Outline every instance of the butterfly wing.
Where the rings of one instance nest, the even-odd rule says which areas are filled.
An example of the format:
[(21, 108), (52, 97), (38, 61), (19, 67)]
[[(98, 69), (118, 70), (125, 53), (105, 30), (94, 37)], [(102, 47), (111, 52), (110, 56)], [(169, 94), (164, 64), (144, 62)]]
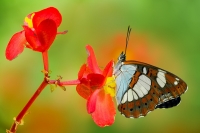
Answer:
[(187, 90), (187, 86), (185, 82), (181, 79), (175, 75), (169, 72), (154, 66), (144, 63), (136, 61), (125, 61), (123, 62), (119, 62), (115, 65), (114, 70), (114, 74), (116, 81), (117, 85), (116, 94), (116, 98), (118, 106), (118, 110), (126, 117), (131, 118), (129, 117), (137, 118), (141, 116), (146, 116), (148, 112), (152, 111), (157, 108), (169, 108), (178, 105), (180, 102), (180, 96)]

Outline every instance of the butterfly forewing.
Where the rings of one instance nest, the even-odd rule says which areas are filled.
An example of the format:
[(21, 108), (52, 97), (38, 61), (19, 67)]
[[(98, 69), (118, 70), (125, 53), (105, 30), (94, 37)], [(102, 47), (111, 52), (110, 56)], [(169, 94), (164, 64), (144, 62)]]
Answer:
[(147, 115), (148, 112), (153, 110), (157, 108), (169, 108), (178, 105), (180, 101), (180, 95), (184, 93), (187, 89), (186, 83), (181, 79), (173, 74), (169, 72), (154, 66), (144, 63), (136, 61), (123, 61), (125, 62), (118, 61), (114, 68), (114, 74), (116, 81), (117, 85), (116, 94), (116, 98), (118, 106), (118, 110), (127, 117), (129, 118), (131, 117), (136, 118)]

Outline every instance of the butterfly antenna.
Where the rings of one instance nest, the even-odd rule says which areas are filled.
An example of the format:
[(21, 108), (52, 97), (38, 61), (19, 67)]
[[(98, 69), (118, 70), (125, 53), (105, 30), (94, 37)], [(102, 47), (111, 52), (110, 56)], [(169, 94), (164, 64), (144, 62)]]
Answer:
[(128, 28), (126, 40), (125, 53), (126, 56), (126, 52), (128, 44), (130, 34), (131, 30), (130, 26), (129, 24)]

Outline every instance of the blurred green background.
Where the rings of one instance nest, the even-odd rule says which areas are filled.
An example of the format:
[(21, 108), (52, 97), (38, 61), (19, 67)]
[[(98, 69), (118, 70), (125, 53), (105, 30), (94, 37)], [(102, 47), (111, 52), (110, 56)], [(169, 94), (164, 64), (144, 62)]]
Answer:
[(200, 77), (200, 64), (199, 60), (200, 56), (200, 15), (200, 0), (105, 0), (98, 1), (90, 0), (55, 0), (31, 1), (23, 0), (19, 1), (15, 0), (11, 1), (2, 0), (0, 3), (0, 29), (1, 33), (0, 42), (1, 42), (0, 49), (0, 132), (2, 133), (11, 126), (13, 119), (20, 111), (24, 106), (40, 84), (43, 78), (41, 71), (43, 68), (41, 54), (27, 49), (13, 61), (6, 60), (5, 55), (5, 49), (10, 38), (16, 32), (22, 30), (23, 21), (25, 16), (32, 12), (37, 11), (50, 6), (55, 6), (61, 13), (64, 18), (58, 31), (63, 31), (67, 29), (69, 32), (65, 35), (58, 35), (54, 43), (49, 51), (49, 58), (51, 74), (51, 79), (56, 79), (57, 75), (61, 75), (64, 80), (76, 79), (80, 66), (85, 63), (87, 55), (85, 49), (86, 44), (92, 45), (95, 51), (99, 66), (103, 68), (111, 59), (116, 61), (120, 52), (124, 50), (127, 27), (129, 24), (132, 28), (127, 54), (127, 58), (141, 61), (149, 63), (167, 70), (181, 77), (188, 84), (189, 89), (182, 97), (182, 101), (180, 105), (171, 109), (155, 110), (143, 118), (137, 119), (128, 119), (117, 113), (115, 122), (112, 126), (103, 128), (96, 126), (91, 117), (86, 110), (86, 101), (77, 94), (74, 86), (69, 86), (65, 92), (58, 88), (52, 94), (49, 87), (46, 88), (31, 107), (28, 114), (25, 118), (25, 124), (17, 129), (19, 133), (41, 133), (45, 132), (52, 133), (63, 133), (70, 132), (93, 133), (122, 132), (131, 133), (135, 132), (140, 133), (146, 132), (163, 133), (195, 133), (200, 132), (200, 102), (199, 98), (200, 92), (200, 87), (199, 83)]

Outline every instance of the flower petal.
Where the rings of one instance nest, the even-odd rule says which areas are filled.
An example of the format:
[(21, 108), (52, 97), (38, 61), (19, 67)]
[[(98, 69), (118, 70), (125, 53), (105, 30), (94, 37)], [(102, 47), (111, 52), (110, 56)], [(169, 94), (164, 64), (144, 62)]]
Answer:
[(17, 55), (23, 52), (25, 45), (26, 41), (27, 43), (25, 36), (24, 31), (20, 31), (20, 32), (15, 33), (10, 40), (7, 46), (5, 56), (6, 54), (6, 58), (9, 60), (12, 60), (17, 57)]
[(116, 113), (114, 103), (110, 95), (109, 94), (105, 94), (105, 91), (101, 89), (101, 92), (100, 90), (97, 96), (96, 106), (95, 110), (92, 114), (92, 117), (94, 121), (97, 125), (101, 127), (108, 126), (113, 124), (115, 119), (115, 115)]
[(42, 21), (38, 27), (36, 30), (35, 28), (35, 32), (31, 30), (31, 29), (26, 26), (24, 26), (25, 32), (26, 32), (25, 35), (28, 42), (31, 46), (33, 50), (41, 52), (43, 52), (49, 49), (49, 48), (53, 42), (55, 38), (57, 33), (57, 29), (56, 25), (54, 21), (50, 19), (45, 19), (47, 20)]
[(83, 64), (80, 69), (78, 75), (78, 79), (85, 78), (87, 78), (88, 74), (92, 73), (90, 69), (88, 68), (86, 64)]
[(27, 43), (27, 47), (34, 50), (35, 49), (39, 46), (41, 46), (41, 44), (36, 33), (30, 28), (27, 26), (23, 26), (25, 32), (25, 36), (27, 40), (28, 44)]
[(91, 46), (89, 45), (87, 45), (86, 48), (88, 55), (87, 62), (89, 67), (92, 71), (92, 72), (100, 74), (103, 72), (99, 69), (94, 52)]
[(105, 77), (109, 77), (112, 76), (113, 70), (113, 66), (114, 62), (112, 61), (110, 61), (106, 66), (104, 69), (103, 74)]
[(52, 20), (56, 23), (56, 27), (59, 27), (60, 23), (61, 25), (62, 17), (60, 13), (57, 9), (53, 7), (48, 7), (50, 8), (47, 8), (37, 12), (35, 12), (35, 14), (33, 18), (33, 27), (36, 28), (40, 25), (41, 22), (47, 19), (51, 19)]
[(86, 64), (83, 64), (80, 69), (78, 73), (78, 79), (80, 79), (84, 76), (83, 75), (86, 70)]
[(48, 50), (51, 45), (53, 42), (56, 36), (57, 32), (57, 30), (56, 23), (50, 19), (45, 19), (47, 20), (42, 21), (36, 30), (38, 37), (42, 45), (43, 45), (41, 49), (45, 50), (44, 51)]
[(87, 110), (89, 114), (93, 113), (95, 111), (96, 107), (96, 103), (97, 99), (100, 89), (97, 89), (97, 91), (96, 89), (88, 99), (87, 104)]
[(102, 86), (105, 79), (105, 78), (102, 74), (90, 73), (92, 74), (88, 74), (87, 79), (88, 80), (90, 81), (90, 85), (92, 89), (96, 89), (97, 87), (101, 87)]
[(85, 99), (88, 99), (91, 94), (91, 90), (88, 85), (82, 84), (78, 84), (76, 87), (76, 91), (77, 91), (79, 95)]

